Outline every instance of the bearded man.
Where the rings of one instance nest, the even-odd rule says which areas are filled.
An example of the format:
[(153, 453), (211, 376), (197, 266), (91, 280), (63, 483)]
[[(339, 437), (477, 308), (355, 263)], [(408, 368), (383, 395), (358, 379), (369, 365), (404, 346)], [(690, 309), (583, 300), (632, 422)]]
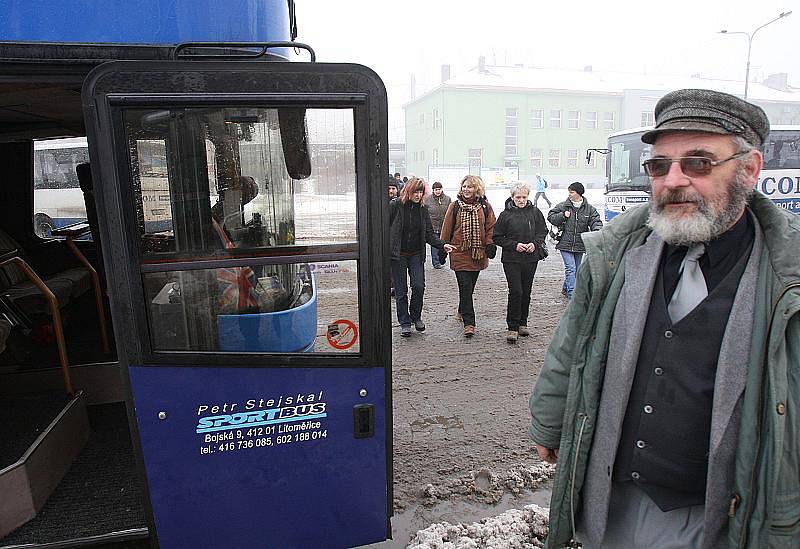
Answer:
[(656, 127), (641, 137), (652, 146), (652, 157), (642, 164), (652, 181), (652, 204), (624, 212), (600, 232), (583, 235), (587, 254), (578, 273), (576, 290), (549, 347), (530, 401), (532, 419), (530, 431), (540, 458), (558, 464), (552, 495), (548, 547), (559, 547), (573, 538), (587, 548), (800, 547), (800, 219), (754, 191), (763, 162), (760, 149), (770, 127), (763, 109), (730, 95), (708, 90), (680, 90), (665, 95), (655, 107)]

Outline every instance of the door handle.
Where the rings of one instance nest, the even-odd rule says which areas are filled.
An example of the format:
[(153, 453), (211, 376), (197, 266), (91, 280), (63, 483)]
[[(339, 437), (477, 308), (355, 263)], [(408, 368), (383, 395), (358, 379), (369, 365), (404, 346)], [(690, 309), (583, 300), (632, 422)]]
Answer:
[(354, 433), (354, 438), (368, 438), (373, 436), (375, 431), (375, 406), (372, 404), (361, 404), (353, 407)]

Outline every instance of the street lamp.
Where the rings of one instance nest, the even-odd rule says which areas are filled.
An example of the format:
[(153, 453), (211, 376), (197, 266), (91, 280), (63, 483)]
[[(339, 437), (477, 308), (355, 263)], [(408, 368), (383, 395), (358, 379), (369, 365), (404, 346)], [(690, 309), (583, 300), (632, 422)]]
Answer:
[(719, 33), (732, 35), (733, 34), (741, 34), (747, 36), (748, 40), (748, 47), (746, 71), (744, 98), (747, 99), (748, 93), (751, 48), (753, 39), (759, 30), (780, 19), (791, 15), (792, 11), (787, 11), (779, 14), (778, 16), (756, 28), (750, 33), (739, 31), (729, 31), (725, 29), (719, 31)]

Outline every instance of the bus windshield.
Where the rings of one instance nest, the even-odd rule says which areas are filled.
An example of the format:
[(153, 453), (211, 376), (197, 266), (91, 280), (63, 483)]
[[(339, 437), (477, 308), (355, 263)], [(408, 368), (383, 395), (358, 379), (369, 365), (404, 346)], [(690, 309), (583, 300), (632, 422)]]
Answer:
[(641, 142), (641, 136), (643, 132), (635, 132), (623, 135), (609, 137), (610, 160), (607, 164), (608, 192), (615, 191), (650, 191), (650, 181), (642, 166), (642, 162), (650, 156), (650, 145)]

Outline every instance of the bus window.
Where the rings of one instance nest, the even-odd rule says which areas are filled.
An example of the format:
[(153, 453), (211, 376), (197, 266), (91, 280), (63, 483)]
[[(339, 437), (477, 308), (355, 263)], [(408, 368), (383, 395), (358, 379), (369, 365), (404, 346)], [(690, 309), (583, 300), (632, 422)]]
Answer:
[(86, 207), (76, 172), (77, 165), (89, 161), (86, 138), (68, 138), (66, 139), (43, 140), (34, 142), (34, 179), (33, 217), (34, 231), (40, 238), (51, 238), (51, 230), (86, 220)]
[(359, 310), (357, 261), (340, 261), (235, 267), (143, 274), (152, 348), (157, 351), (193, 351), (268, 352), (292, 353), (297, 352), (359, 353)]
[(609, 139), (610, 158), (608, 176), (608, 191), (649, 190), (650, 182), (642, 167), (642, 162), (648, 158), (650, 153), (650, 146), (641, 142), (638, 133)]
[[(180, 108), (175, 112), (134, 109), (125, 111), (130, 168), (134, 194), (131, 204), (139, 231), (143, 287), (150, 323), (150, 341), (153, 351), (308, 352), (359, 352), (358, 246), (354, 127), (353, 109), (294, 109), (288, 115), (277, 108)], [(224, 262), (206, 269), (203, 262)], [(187, 261), (197, 266), (186, 270)]]
[[(307, 138), (310, 150), (310, 177), (298, 181), (289, 175), (284, 155), (278, 109), (226, 109), (184, 109), (186, 119), (190, 118), (207, 143), (204, 151), (189, 151), (196, 156), (204, 156), (201, 163), (196, 157), (193, 167), (181, 166), (181, 174), (154, 168), (166, 165), (169, 142), (153, 140), (155, 112), (136, 110), (128, 111), (131, 149), (130, 167), (135, 190), (143, 260), (164, 261), (166, 254), (196, 258), (203, 255), (214, 256), (223, 250), (344, 243), (356, 241), (355, 165), (352, 109), (311, 109), (306, 112)], [(206, 233), (188, 238), (176, 238), (174, 223), (202, 227)], [(204, 174), (197, 169), (200, 165), (207, 167)]]
[(800, 169), (800, 129), (790, 130), (773, 129), (769, 137), (763, 146), (764, 158), (764, 170), (783, 169)]

